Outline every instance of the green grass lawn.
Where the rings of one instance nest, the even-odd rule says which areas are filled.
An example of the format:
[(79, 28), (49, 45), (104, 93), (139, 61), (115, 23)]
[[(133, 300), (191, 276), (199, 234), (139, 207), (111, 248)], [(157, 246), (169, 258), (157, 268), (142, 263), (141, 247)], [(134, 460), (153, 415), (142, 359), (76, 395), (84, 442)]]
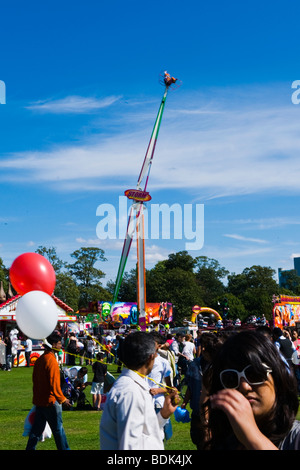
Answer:
[[(0, 446), (0, 450), (24, 450), (27, 442), (27, 437), (22, 436), (24, 428), (24, 422), (27, 415), (32, 406), (32, 368), (21, 367), (13, 368), (10, 372), (4, 371), (0, 371)], [(71, 411), (63, 411), (63, 422), (70, 448), (73, 450), (99, 450), (99, 426), (102, 412), (86, 410), (73, 410)], [(195, 450), (195, 446), (192, 444), (189, 433), (189, 423), (177, 423), (172, 416), (173, 436), (165, 445), (165, 450)], [(53, 437), (38, 444), (37, 450), (55, 450), (56, 448)], [(108, 370), (116, 375), (116, 365), (109, 365)], [(86, 394), (88, 400), (92, 404), (90, 389), (88, 386)], [(91, 382), (92, 376), (91, 366), (89, 366), (89, 374), (88, 378)]]
[[(24, 422), (27, 415), (32, 406), (32, 368), (21, 367), (19, 368), (14, 368), (9, 372), (0, 370), (0, 450), (24, 450), (27, 442), (27, 437), (22, 436), (24, 428)], [(67, 437), (71, 450), (99, 450), (99, 427), (102, 412), (86, 410), (73, 410), (71, 411), (63, 411), (63, 422)], [(165, 450), (195, 450), (195, 447), (191, 441), (189, 431), (190, 423), (177, 423), (172, 415), (172, 419), (173, 434), (172, 438), (165, 443)], [(37, 450), (57, 450), (53, 437), (38, 444)], [(116, 365), (109, 365), (108, 370), (116, 376)], [(88, 387), (86, 394), (88, 401), (92, 403), (90, 391), (90, 387)], [(89, 376), (88, 378), (91, 382), (92, 376), (91, 368), (89, 365)], [(300, 419), (300, 412), (298, 412), (297, 419)]]

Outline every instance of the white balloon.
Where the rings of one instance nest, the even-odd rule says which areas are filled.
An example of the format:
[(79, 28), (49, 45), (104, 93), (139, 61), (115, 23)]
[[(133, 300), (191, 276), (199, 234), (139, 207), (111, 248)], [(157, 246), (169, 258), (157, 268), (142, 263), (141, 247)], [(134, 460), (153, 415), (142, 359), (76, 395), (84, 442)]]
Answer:
[(30, 291), (22, 296), (18, 301), (16, 309), (16, 321), (21, 331), (30, 338), (40, 340), (45, 338), (53, 332), (58, 322), (58, 310), (56, 304), (50, 295), (42, 291)]

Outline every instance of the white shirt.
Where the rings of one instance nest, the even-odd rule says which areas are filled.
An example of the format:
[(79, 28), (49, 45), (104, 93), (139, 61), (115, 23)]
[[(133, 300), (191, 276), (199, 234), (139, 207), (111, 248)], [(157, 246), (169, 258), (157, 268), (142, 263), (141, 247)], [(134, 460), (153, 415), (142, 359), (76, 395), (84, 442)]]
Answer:
[(25, 352), (31, 352), (32, 350), (32, 340), (29, 338), (27, 338), (25, 342)]
[[(171, 366), (167, 360), (158, 355), (155, 358), (153, 367), (150, 373), (147, 377), (149, 377), (148, 382), (150, 388), (157, 388), (164, 387), (164, 378), (170, 376), (172, 372)], [(156, 406), (162, 408), (164, 403), (164, 394), (159, 394), (154, 396), (154, 402)]]
[(155, 414), (153, 399), (150, 393), (150, 388), (145, 378), (141, 377), (134, 371), (127, 369), (123, 369), (121, 374), (114, 384), (107, 397), (100, 425), (100, 438), (101, 450), (164, 450), (163, 437), (164, 439), (163, 427), (168, 420), (163, 418), (160, 413)]
[(179, 346), (177, 341), (175, 340), (171, 343), (170, 348), (170, 350), (174, 352), (175, 356), (175, 363), (179, 362), (178, 361)]
[(186, 341), (184, 344), (184, 348), (183, 349), (182, 354), (186, 356), (188, 360), (193, 360), (194, 358), (194, 350), (195, 346), (193, 342)]

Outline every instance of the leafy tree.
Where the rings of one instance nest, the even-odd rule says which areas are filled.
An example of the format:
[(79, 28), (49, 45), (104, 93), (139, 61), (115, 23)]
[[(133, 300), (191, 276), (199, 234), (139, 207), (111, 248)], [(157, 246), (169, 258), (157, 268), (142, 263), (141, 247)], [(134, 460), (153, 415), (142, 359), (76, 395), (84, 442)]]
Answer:
[(56, 296), (65, 303), (72, 308), (75, 312), (78, 310), (80, 294), (80, 290), (75, 281), (68, 273), (58, 273), (56, 276), (56, 285), (54, 293), (55, 297)]
[[(184, 318), (190, 319), (193, 305), (199, 305), (214, 308), (222, 315), (222, 302), (227, 299), (229, 308), (228, 317), (233, 319), (239, 318), (243, 321), (250, 315), (265, 315), (267, 319), (271, 319), (273, 306), (272, 302), (273, 294), (284, 293), (291, 295), (300, 295), (300, 278), (294, 272), (286, 272), (287, 285), (280, 288), (274, 278), (275, 272), (270, 267), (254, 266), (244, 269), (241, 274), (229, 273), (217, 260), (202, 256), (194, 258), (185, 251), (169, 254), (168, 259), (159, 262), (151, 269), (146, 271), (146, 302), (171, 302), (175, 307), (177, 324), (181, 323)], [(79, 307), (87, 307), (89, 302), (101, 299), (112, 300), (115, 285), (114, 281), (108, 281), (106, 290), (101, 284), (105, 273), (96, 267), (96, 263), (106, 261), (103, 250), (99, 248), (81, 248), (71, 253), (74, 263), (68, 264), (58, 258), (54, 247), (47, 248), (40, 246), (37, 251), (50, 261), (56, 272), (57, 282), (54, 294), (77, 311)], [(128, 301), (137, 301), (137, 272), (136, 268), (124, 274), (119, 294), (119, 300)], [(3, 280), (5, 291), (8, 287), (8, 272), (0, 257), (0, 281)], [(226, 276), (228, 280), (227, 286), (223, 285)]]
[(73, 252), (70, 256), (77, 261), (72, 264), (68, 264), (67, 267), (71, 275), (75, 277), (84, 287), (88, 287), (93, 284), (98, 283), (106, 274), (102, 271), (94, 267), (95, 263), (99, 261), (106, 261), (103, 250), (99, 248), (93, 247), (88, 247), (86, 248), (81, 248)]
[(57, 256), (56, 249), (53, 247), (46, 248), (48, 247), (39, 246), (35, 253), (37, 253), (45, 257), (51, 264), (53, 268), (56, 273), (60, 273), (62, 268), (65, 266), (65, 262), (64, 262)]
[[(118, 296), (118, 301), (135, 302), (137, 301), (137, 272), (136, 267), (129, 272), (124, 273)], [(111, 299), (114, 293), (115, 287), (115, 282), (110, 280), (107, 284), (107, 289), (111, 295)]]
[(253, 315), (260, 316), (264, 314), (266, 318), (270, 320), (272, 316), (272, 295), (278, 292), (278, 285), (274, 278), (275, 272), (272, 268), (259, 266), (255, 265), (249, 268), (245, 268), (241, 274), (232, 274), (228, 276), (228, 292), (234, 295), (240, 299), (247, 311), (248, 315)]
[(99, 298), (103, 298), (103, 288), (101, 285), (101, 279), (106, 275), (102, 270), (98, 269), (94, 266), (98, 261), (106, 261), (103, 250), (96, 247), (84, 247), (74, 251), (71, 255), (71, 257), (76, 260), (73, 264), (67, 264), (66, 266), (71, 276), (73, 276), (77, 283), (80, 292), (79, 307), (87, 306), (92, 301), (99, 300)]
[[(248, 315), (248, 313), (244, 305), (240, 299), (234, 295), (230, 293), (226, 293), (226, 297), (228, 305), (229, 310), (228, 311), (228, 318), (233, 319), (231, 320), (239, 319), (242, 321), (244, 321)], [(217, 305), (215, 308), (222, 317), (222, 305), (224, 298), (222, 295), (217, 301)]]
[(225, 268), (221, 266), (217, 260), (209, 258), (205, 256), (200, 256), (195, 259), (196, 267), (195, 265), (196, 271), (195, 275), (198, 282), (201, 287), (203, 294), (204, 306), (208, 306), (212, 308), (216, 308), (219, 297), (224, 296), (225, 292), (225, 287), (222, 281), (229, 273)]
[(3, 289), (5, 293), (6, 293), (8, 289), (9, 279), (9, 271), (5, 266), (1, 257), (0, 258), (0, 284), (2, 281), (3, 285)]
[(194, 261), (186, 252), (181, 252), (174, 255), (169, 255), (169, 259), (157, 263), (155, 267), (147, 273), (146, 278), (147, 292), (146, 294), (148, 302), (170, 302), (175, 306), (176, 312), (176, 322), (179, 323), (185, 318), (190, 319), (193, 305), (200, 304), (203, 302), (202, 297), (202, 292), (193, 273)]
[(192, 307), (195, 305), (199, 305), (203, 304), (202, 292), (196, 280), (194, 273), (177, 268), (175, 268), (166, 272), (166, 284), (168, 295), (166, 299), (162, 299), (162, 301), (166, 300), (172, 303), (176, 309), (176, 323), (181, 322), (184, 318), (190, 320), (192, 313)]
[(51, 264), (56, 274), (56, 284), (54, 292), (54, 295), (71, 307), (74, 311), (78, 311), (78, 305), (80, 294), (79, 289), (74, 279), (67, 273), (61, 272), (66, 265), (66, 263), (59, 258), (56, 252), (56, 247), (49, 247), (39, 246), (36, 252), (40, 254), (46, 258)]
[(170, 301), (169, 297), (168, 284), (166, 274), (167, 271), (165, 266), (166, 260), (158, 262), (151, 270), (146, 271), (146, 298), (147, 302), (153, 302)]
[(250, 268), (245, 268), (241, 274), (237, 274), (233, 273), (228, 276), (228, 292), (232, 293), (237, 296), (241, 296), (248, 288), (261, 288), (269, 290), (270, 286), (276, 292), (277, 285), (272, 276), (276, 273), (270, 268), (264, 268), (260, 266), (253, 266)]
[(92, 285), (88, 287), (79, 286), (80, 293), (79, 304), (79, 308), (88, 306), (90, 302), (91, 302), (102, 300), (112, 301), (112, 296), (110, 292), (102, 286), (100, 285)]
[(187, 251), (182, 251), (177, 253), (169, 255), (167, 260), (164, 262), (167, 270), (170, 270), (175, 268), (179, 268), (185, 271), (192, 272), (195, 266), (196, 262), (194, 258), (190, 255), (189, 255)]
[(273, 307), (272, 298), (271, 294), (265, 290), (255, 287), (257, 288), (247, 289), (243, 295), (242, 300), (245, 307), (249, 315), (254, 315), (260, 318), (263, 314), (268, 320), (271, 320), (272, 316)]
[(281, 286), (279, 286), (278, 289), (278, 295), (282, 295), (291, 296), (300, 295), (295, 292), (285, 288)]

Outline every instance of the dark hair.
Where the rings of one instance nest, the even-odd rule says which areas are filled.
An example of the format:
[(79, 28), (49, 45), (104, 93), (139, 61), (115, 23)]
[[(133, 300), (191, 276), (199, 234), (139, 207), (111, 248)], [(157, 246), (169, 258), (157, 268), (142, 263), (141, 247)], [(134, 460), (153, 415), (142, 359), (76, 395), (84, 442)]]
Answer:
[(154, 338), (155, 342), (156, 342), (161, 345), (164, 344), (165, 344), (166, 340), (159, 332), (155, 331), (151, 331), (149, 334)]
[[(233, 333), (225, 342), (216, 355), (212, 362), (208, 388), (209, 395), (216, 393), (223, 388), (220, 381), (220, 372), (227, 368), (234, 368), (241, 371), (249, 364), (253, 365), (256, 369), (262, 371), (264, 363), (272, 369), (272, 376), (274, 383), (276, 400), (272, 409), (262, 422), (257, 423), (261, 432), (267, 437), (277, 446), (291, 428), (298, 410), (298, 404), (297, 383), (294, 374), (282, 360), (280, 355), (274, 343), (265, 335), (254, 330), (237, 333)], [(210, 449), (225, 448), (235, 448), (238, 444), (226, 415), (221, 410), (215, 409), (210, 409), (209, 414), (209, 426), (211, 439), (207, 444)]]
[(152, 335), (145, 332), (138, 331), (129, 334), (124, 340), (123, 349), (123, 361), (126, 367), (130, 369), (137, 370), (146, 363), (150, 356), (156, 352), (155, 341)]
[(180, 333), (176, 333), (176, 337), (179, 338), (179, 337), (183, 337), (186, 335), (183, 333), (178, 332)]
[(280, 337), (283, 333), (281, 329), (282, 328), (276, 327), (274, 328), (273, 329), (272, 334), (274, 339), (276, 339)]
[(86, 375), (88, 372), (88, 368), (86, 367), (82, 367), (82, 368), (78, 370), (78, 374), (80, 371), (81, 374)]
[(61, 335), (55, 331), (56, 332), (51, 333), (46, 339), (47, 341), (51, 346), (56, 343), (62, 340)]
[(200, 342), (201, 348), (203, 348), (212, 360), (214, 356), (217, 352), (219, 348), (222, 344), (224, 341), (223, 337), (216, 334), (214, 333), (206, 332), (201, 335)]
[(270, 327), (266, 325), (262, 325), (258, 327), (257, 327), (256, 331), (261, 333), (269, 337), (270, 338), (272, 338), (272, 331)]

